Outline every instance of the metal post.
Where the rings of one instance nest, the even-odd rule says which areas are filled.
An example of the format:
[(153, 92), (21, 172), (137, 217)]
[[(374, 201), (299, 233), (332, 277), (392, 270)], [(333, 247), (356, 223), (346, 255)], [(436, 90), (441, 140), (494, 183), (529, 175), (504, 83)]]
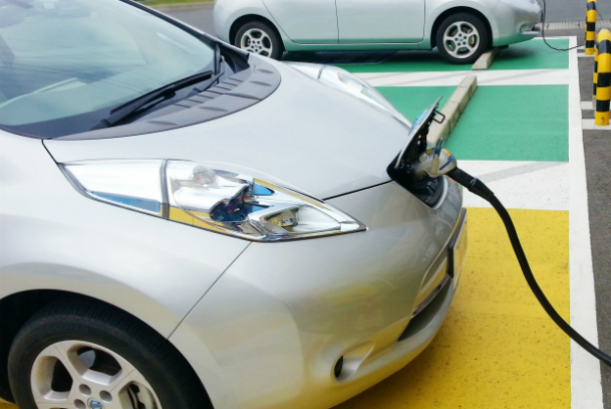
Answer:
[(588, 0), (586, 14), (586, 30), (585, 55), (594, 55), (594, 49), (596, 41), (596, 19), (597, 15), (596, 8), (596, 0)]
[(596, 117), (595, 122), (597, 126), (605, 126), (609, 125), (609, 120), (611, 92), (611, 30), (604, 29), (599, 32), (597, 44), (598, 48), (598, 71), (596, 111), (595, 115)]

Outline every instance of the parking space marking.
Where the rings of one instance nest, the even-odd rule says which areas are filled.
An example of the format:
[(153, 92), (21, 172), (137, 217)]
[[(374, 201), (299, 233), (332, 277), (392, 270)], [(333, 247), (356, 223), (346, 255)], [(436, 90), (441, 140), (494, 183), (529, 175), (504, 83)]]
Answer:
[[(565, 162), (531, 162), (509, 161), (473, 161), (459, 160), (459, 167), (474, 176), (485, 182), (507, 208), (518, 209), (553, 210), (569, 211), (569, 189), (570, 171), (569, 164)], [(488, 202), (465, 190), (464, 205), (468, 207), (491, 207)]]
[(567, 86), (556, 85), (552, 86), (508, 86), (480, 87), (474, 95), (449, 139), (447, 146), (458, 158), (469, 160), (503, 160), (568, 162), (568, 97)]
[(516, 85), (565, 85), (569, 83), (569, 74), (568, 69), (537, 69), (531, 70), (465, 71), (443, 72), (396, 73), (392, 72), (388, 73), (362, 73), (357, 75), (375, 87), (417, 87), (440, 86), (457, 86), (464, 77), (468, 75), (476, 75), (478, 78), (478, 85), (482, 86), (495, 85), (501, 86)]
[(582, 122), (582, 129), (585, 130), (600, 130), (602, 131), (611, 130), (611, 125), (602, 126), (598, 125), (596, 125), (595, 119), (583, 119)]
[(580, 105), (582, 110), (594, 110), (595, 108), (593, 105), (592, 101), (581, 101), (581, 103)]
[[(570, 170), (570, 275), (571, 325), (594, 345), (598, 345), (598, 334), (594, 279), (590, 235), (587, 184), (581, 115), (578, 63), (576, 50), (570, 51), (569, 66), (571, 80), (569, 84), (569, 108), (568, 112), (569, 124)], [(571, 367), (572, 409), (603, 409), (603, 401), (601, 380), (600, 363), (580, 347), (571, 341)], [(571, 37), (570, 46), (577, 46), (576, 37)]]
[[(526, 284), (499, 217), (492, 209), (469, 208), (469, 252), (458, 291), (445, 323), (433, 343), (417, 359), (393, 376), (335, 409), (459, 409), (537, 408), (570, 409), (571, 400), (569, 340), (546, 315)], [(536, 275), (550, 300), (564, 318), (569, 317), (568, 230), (568, 211), (510, 210)]]

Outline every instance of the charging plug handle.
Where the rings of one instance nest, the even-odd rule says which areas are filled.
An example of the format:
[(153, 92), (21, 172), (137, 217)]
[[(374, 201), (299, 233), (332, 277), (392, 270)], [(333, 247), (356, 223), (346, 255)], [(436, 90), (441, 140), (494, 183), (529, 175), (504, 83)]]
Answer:
[(472, 192), (490, 203), (497, 212), (504, 223), (506, 229), (511, 243), (525, 278), (528, 284), (535, 296), (551, 319), (572, 339), (589, 353), (607, 365), (611, 367), (611, 357), (594, 346), (569, 325), (558, 313), (551, 304), (538, 284), (531, 269), (529, 263), (518, 236), (517, 231), (508, 212), (490, 189), (481, 181), (458, 168), (456, 168), (446, 174), (451, 178)]

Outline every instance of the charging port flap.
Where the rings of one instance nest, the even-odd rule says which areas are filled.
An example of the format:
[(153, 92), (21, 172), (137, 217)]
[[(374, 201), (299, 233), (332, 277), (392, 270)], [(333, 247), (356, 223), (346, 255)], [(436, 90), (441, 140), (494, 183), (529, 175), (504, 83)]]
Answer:
[(392, 179), (417, 197), (426, 204), (432, 207), (436, 205), (442, 197), (444, 186), (443, 179), (431, 177), (425, 172), (418, 170), (421, 163), (421, 158), (428, 159), (427, 150), (430, 150), (432, 154), (435, 149), (426, 142), (430, 127), (433, 121), (441, 123), (445, 120), (445, 116), (437, 110), (442, 97), (440, 97), (415, 120), (408, 135), (408, 144), (390, 164), (387, 169), (387, 172)]

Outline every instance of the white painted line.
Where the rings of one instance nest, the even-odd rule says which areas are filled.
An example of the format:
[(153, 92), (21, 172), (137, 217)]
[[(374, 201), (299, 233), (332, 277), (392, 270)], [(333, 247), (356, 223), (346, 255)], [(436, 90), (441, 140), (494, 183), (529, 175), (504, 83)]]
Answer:
[[(460, 160), (459, 167), (468, 173), (482, 180), (497, 196), (506, 207), (512, 209), (552, 210), (569, 211), (569, 189), (570, 171), (568, 162), (532, 162), (510, 161), (476, 161)], [(491, 207), (488, 202), (465, 190), (464, 207)]]
[(362, 73), (356, 75), (376, 87), (422, 87), (445, 86), (458, 86), (464, 77), (468, 75), (477, 75), (479, 86), (541, 85), (565, 85), (569, 83), (569, 69), (538, 69), (536, 70), (506, 70), (429, 72), (395, 73)]
[(583, 118), (582, 123), (583, 130), (600, 130), (602, 131), (611, 130), (611, 125), (603, 126), (596, 125), (595, 120), (596, 119), (584, 119)]
[[(549, 37), (551, 36), (546, 36), (547, 41), (548, 40), (565, 39), (570, 41), (571, 40), (575, 37), (571, 36), (555, 36)], [(543, 41), (543, 38), (541, 37), (536, 37), (530, 40), (531, 41)], [(569, 48), (571, 47), (573, 46), (569, 46)], [(577, 45), (576, 43), (575, 46)]]
[[(570, 73), (569, 92), (569, 160), (570, 168), (569, 237), (570, 259), (570, 322), (573, 327), (594, 345), (598, 347), (598, 334), (596, 305), (589, 222), (588, 197), (583, 140), (581, 109), (580, 104), (579, 76), (576, 49), (569, 52), (569, 69)], [(600, 368), (600, 362), (571, 340), (571, 369), (572, 409), (603, 409), (603, 403)], [(570, 39), (570, 46), (577, 46), (576, 36)]]
[(581, 101), (581, 109), (584, 110), (594, 110), (593, 104), (592, 101)]

